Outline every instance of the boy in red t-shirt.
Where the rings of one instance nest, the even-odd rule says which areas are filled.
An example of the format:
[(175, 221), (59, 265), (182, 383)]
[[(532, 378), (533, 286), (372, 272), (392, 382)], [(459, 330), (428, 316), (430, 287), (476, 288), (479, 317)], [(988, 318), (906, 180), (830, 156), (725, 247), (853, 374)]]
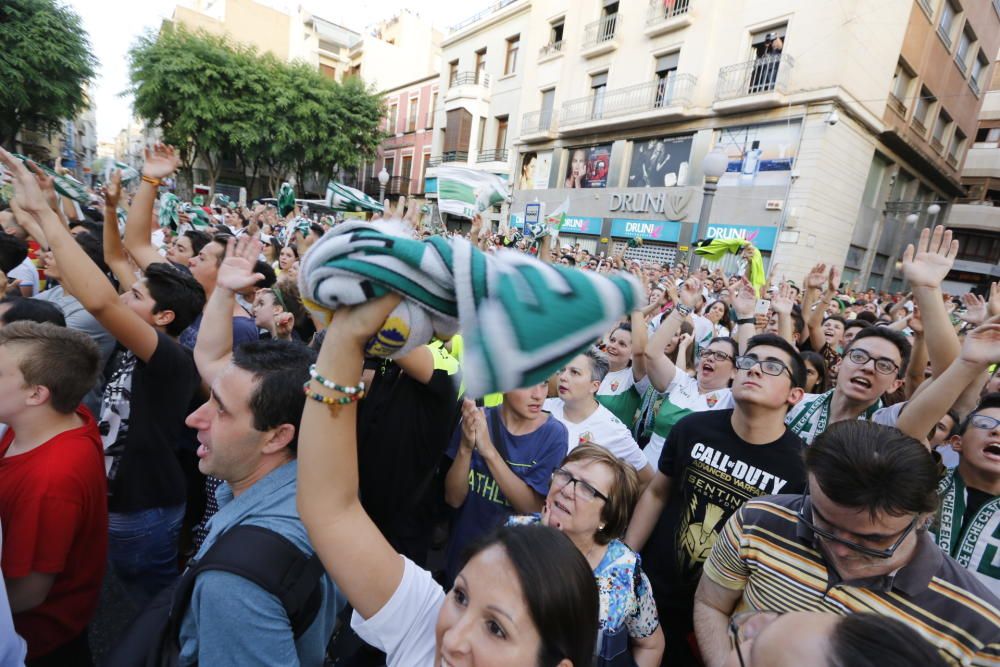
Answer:
[(107, 491), (100, 435), (93, 417), (80, 401), (97, 380), (99, 352), (87, 334), (55, 325), (21, 321), (0, 328), (0, 421), (8, 426), (0, 439), (0, 522), (3, 528), (2, 566), (16, 630), (28, 643), (28, 665), (64, 665), (91, 664), (85, 629), (96, 608), (104, 573), (107, 549)]

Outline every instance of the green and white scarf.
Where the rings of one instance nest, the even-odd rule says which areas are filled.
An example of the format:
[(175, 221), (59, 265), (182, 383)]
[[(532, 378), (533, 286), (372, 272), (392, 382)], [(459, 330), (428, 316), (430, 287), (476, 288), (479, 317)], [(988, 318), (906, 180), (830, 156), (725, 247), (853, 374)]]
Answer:
[(505, 178), (491, 173), (466, 167), (450, 167), (437, 167), (435, 171), (438, 185), (438, 205), (441, 212), (469, 219), (488, 210), (495, 205), (510, 200), (509, 186)]
[(934, 526), (938, 545), (961, 565), (975, 574), (996, 595), (1000, 595), (1000, 497), (995, 497), (980, 508), (968, 525), (962, 525), (967, 506), (968, 492), (957, 468), (948, 473), (939, 486), (940, 505)]
[(294, 210), (295, 206), (295, 193), (293, 188), (289, 182), (283, 182), (279, 189), (277, 197), (277, 204), (280, 216), (284, 217)]
[[(90, 201), (90, 197), (84, 184), (71, 176), (58, 174), (51, 169), (39, 163), (35, 162), (39, 169), (53, 178), (56, 191), (61, 195), (69, 198), (80, 204), (87, 205)], [(14, 156), (26, 163), (31, 159), (26, 156), (14, 153)]]
[(121, 172), (121, 183), (125, 185), (139, 178), (140, 174), (136, 169), (124, 163), (116, 161), (110, 161), (106, 167), (104, 177), (105, 183), (110, 182), (112, 173), (115, 169)]
[(179, 197), (172, 193), (167, 193), (161, 196), (158, 217), (158, 223), (160, 227), (168, 227), (176, 231), (178, 224), (180, 207), (181, 203)]
[(303, 259), (299, 284), (305, 305), (322, 316), (343, 305), (355, 305), (394, 292), (404, 297), (366, 349), (371, 356), (399, 358), (437, 335), (448, 336), (461, 331), (464, 339), (464, 382), (471, 398), (528, 386), (544, 380), (613, 327), (620, 318), (644, 300), (639, 284), (630, 274), (604, 275), (544, 263), (524, 254), (504, 249), (488, 256), (465, 240), (434, 236), (422, 242), (408, 237), (408, 230), (394, 223), (343, 222), (314, 244)]
[[(828, 425), (833, 396), (835, 389), (832, 389), (818, 396), (794, 415), (786, 419), (786, 423), (792, 431), (798, 435), (807, 444), (811, 444), (816, 437), (825, 430)], [(864, 411), (857, 419), (869, 421), (876, 411), (882, 407), (882, 401), (880, 397), (875, 403)]]

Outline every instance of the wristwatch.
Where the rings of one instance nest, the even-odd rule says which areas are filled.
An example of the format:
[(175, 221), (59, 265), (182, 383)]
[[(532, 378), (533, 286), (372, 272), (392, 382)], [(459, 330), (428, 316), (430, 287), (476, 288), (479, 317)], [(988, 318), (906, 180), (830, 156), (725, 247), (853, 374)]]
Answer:
[(755, 324), (755, 317), (749, 317), (747, 318), (739, 318), (736, 320), (736, 324), (739, 325), (751, 324)]
[(693, 308), (682, 303), (678, 303), (675, 307), (678, 312), (684, 317), (689, 316), (693, 312)]

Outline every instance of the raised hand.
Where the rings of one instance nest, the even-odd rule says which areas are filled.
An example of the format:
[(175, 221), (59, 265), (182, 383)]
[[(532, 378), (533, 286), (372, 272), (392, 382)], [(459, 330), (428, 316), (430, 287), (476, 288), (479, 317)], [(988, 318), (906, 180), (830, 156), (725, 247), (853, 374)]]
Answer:
[(688, 333), (684, 333), (679, 337), (677, 344), (677, 348), (681, 351), (678, 355), (678, 358), (680, 358), (681, 354), (694, 340), (693, 335)]
[(990, 289), (990, 294), (988, 302), (988, 309), (990, 318), (1000, 315), (1000, 282), (992, 282)]
[(168, 177), (176, 171), (180, 164), (180, 159), (172, 146), (167, 145), (157, 142), (154, 146), (146, 148), (144, 152), (145, 156), (145, 162), (142, 170), (142, 174), (151, 178), (155, 178), (160, 179)]
[(39, 215), (51, 209), (44, 193), (35, 174), (25, 164), (5, 150), (0, 146), (0, 161), (8, 171), (15, 191), (15, 197), (21, 210), (28, 215)]
[(938, 288), (952, 267), (958, 250), (958, 241), (952, 239), (952, 232), (938, 225), (932, 232), (926, 228), (922, 231), (916, 247), (911, 244), (906, 248), (902, 258), (902, 267), (904, 275), (912, 287)]
[(970, 332), (966, 336), (959, 356), (962, 360), (972, 363), (986, 365), (1000, 361), (1000, 317), (994, 317)]
[(289, 312), (283, 312), (275, 315), (273, 320), (274, 324), (273, 329), (273, 334), (274, 338), (284, 340), (291, 340), (295, 321), (294, 315)]
[(957, 313), (957, 317), (964, 321), (974, 325), (978, 325), (985, 321), (987, 317), (987, 303), (981, 296), (971, 293), (962, 294), (961, 299), (965, 309), (964, 313), (960, 311)]
[(700, 280), (696, 278), (690, 278), (684, 282), (678, 295), (680, 302), (689, 307), (695, 307), (701, 294), (702, 284)]
[(786, 282), (779, 284), (777, 292), (773, 296), (771, 300), (771, 308), (773, 312), (780, 314), (791, 314), (794, 303), (794, 299), (792, 295), (792, 287)]
[(245, 236), (238, 239), (230, 239), (227, 246), (225, 259), (219, 267), (217, 279), (217, 286), (234, 292), (240, 292), (254, 285), (265, 277), (261, 274), (253, 272), (253, 268), (260, 252), (259, 242), (254, 239)]
[(836, 266), (831, 266), (828, 276), (827, 287), (831, 293), (836, 293), (839, 289), (841, 274), (841, 269)]
[(747, 279), (742, 278), (733, 296), (733, 307), (739, 319), (743, 319), (753, 317), (755, 313), (756, 301), (756, 291)]
[(814, 266), (806, 276), (803, 282), (806, 289), (810, 289), (821, 290), (826, 282), (827, 280), (827, 273), (826, 264), (820, 263)]
[(118, 168), (111, 171), (111, 177), (104, 190), (104, 197), (106, 208), (116, 209), (120, 200), (121, 190), (121, 172)]

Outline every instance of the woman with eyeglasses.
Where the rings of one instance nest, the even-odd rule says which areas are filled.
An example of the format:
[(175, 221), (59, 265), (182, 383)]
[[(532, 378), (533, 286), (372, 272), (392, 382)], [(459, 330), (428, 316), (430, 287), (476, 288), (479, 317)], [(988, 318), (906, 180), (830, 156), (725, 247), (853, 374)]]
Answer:
[(730, 621), (729, 629), (732, 650), (723, 667), (945, 667), (947, 663), (930, 644), (914, 631), (901, 622), (888, 617), (865, 613), (842, 616), (812, 612), (779, 613), (765, 611), (737, 613)]
[(387, 667), (430, 667), (440, 665), (473, 664), (478, 666), (589, 667), (597, 640), (598, 596), (589, 564), (566, 536), (542, 525), (503, 528), (473, 547), (447, 594), (428, 572), (399, 554), (386, 540), (362, 507), (358, 494), (358, 448), (366, 445), (357, 441), (357, 401), (363, 394), (362, 373), (366, 344), (382, 327), (400, 298), (391, 294), (355, 307), (342, 307), (335, 312), (308, 384), (298, 443), (298, 510), (312, 543), (328, 573), (354, 608), (351, 626), (363, 640), (387, 653)]
[[(677, 305), (664, 319), (647, 344), (645, 358), (647, 373), (653, 390), (666, 396), (659, 403), (644, 401), (646, 408), (640, 412), (639, 432), (650, 434), (644, 453), (652, 466), (657, 466), (666, 439), (674, 425), (687, 414), (713, 409), (718, 405), (731, 407), (730, 386), (736, 372), (734, 361), (739, 352), (737, 342), (731, 338), (716, 337), (700, 350), (694, 365), (695, 373), (693, 377), (678, 371), (677, 365), (665, 353), (668, 344), (691, 318), (694, 306), (701, 294), (701, 283), (696, 279), (690, 279), (684, 283), (679, 293), (670, 286), (671, 298)], [(752, 322), (753, 295), (733, 299), (745, 311), (748, 306), (751, 314), (746, 334), (747, 339), (753, 332)]]
[(512, 517), (507, 525), (539, 523), (556, 528), (569, 537), (593, 570), (600, 596), (600, 632), (596, 667), (659, 666), (665, 644), (649, 582), (641, 569), (639, 557), (621, 540), (638, 497), (639, 483), (634, 469), (603, 448), (586, 442), (574, 449), (553, 473), (551, 485), (541, 514)]

